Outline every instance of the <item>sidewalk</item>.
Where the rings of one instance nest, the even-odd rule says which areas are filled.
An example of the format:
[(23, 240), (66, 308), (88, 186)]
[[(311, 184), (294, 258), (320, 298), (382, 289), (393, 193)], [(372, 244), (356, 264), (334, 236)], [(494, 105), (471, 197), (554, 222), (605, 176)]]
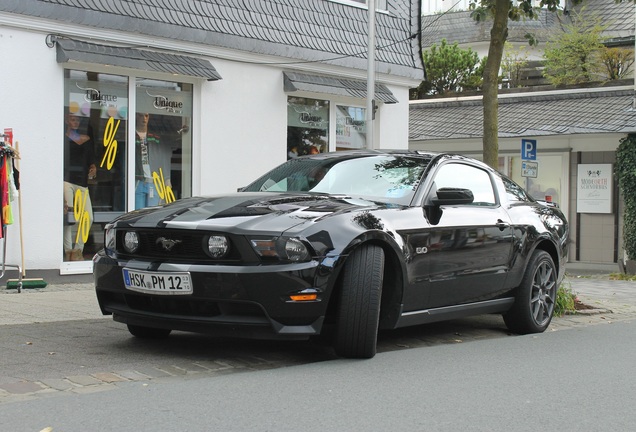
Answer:
[(86, 319), (111, 318), (101, 314), (97, 301), (92, 283), (57, 284), (51, 284), (42, 289), (23, 289), (19, 294), (16, 289), (6, 289), (6, 282), (0, 288), (0, 325), (14, 325)]
[[(2, 281), (0, 287), (0, 325), (12, 325), (90, 319), (111, 319), (111, 317), (102, 315), (97, 302), (92, 282), (72, 283), (53, 283), (42, 289), (23, 289), (20, 294), (14, 289), (6, 289), (6, 281)], [(582, 271), (577, 271), (578, 275), (568, 273), (564, 281), (578, 296), (581, 301), (596, 309), (582, 313), (582, 315), (603, 314), (619, 319), (636, 317), (636, 282), (609, 280), (609, 273), (601, 274), (586, 274)]]

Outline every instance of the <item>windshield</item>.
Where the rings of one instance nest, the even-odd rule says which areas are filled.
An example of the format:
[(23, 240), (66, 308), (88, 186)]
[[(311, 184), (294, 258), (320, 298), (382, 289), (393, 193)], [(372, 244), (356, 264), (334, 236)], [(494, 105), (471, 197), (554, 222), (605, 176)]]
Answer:
[(408, 205), (412, 198), (430, 158), (380, 155), (342, 159), (326, 158), (301, 158), (293, 159), (274, 169), (243, 189), (243, 191), (294, 192), (307, 192), (342, 195), (367, 199), (375, 201)]

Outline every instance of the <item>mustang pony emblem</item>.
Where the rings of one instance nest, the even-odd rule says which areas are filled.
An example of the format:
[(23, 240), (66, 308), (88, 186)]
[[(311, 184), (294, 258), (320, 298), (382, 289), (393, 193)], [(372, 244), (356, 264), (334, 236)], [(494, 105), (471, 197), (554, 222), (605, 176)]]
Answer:
[(167, 251), (170, 251), (178, 244), (183, 242), (180, 240), (176, 240), (168, 239), (164, 237), (160, 237), (156, 240), (156, 244), (160, 244), (163, 249)]

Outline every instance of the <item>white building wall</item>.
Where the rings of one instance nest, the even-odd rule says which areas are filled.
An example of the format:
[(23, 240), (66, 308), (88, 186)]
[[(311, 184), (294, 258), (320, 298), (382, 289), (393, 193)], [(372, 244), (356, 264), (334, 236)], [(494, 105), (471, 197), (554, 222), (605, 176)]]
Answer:
[[(22, 223), (25, 265), (25, 269), (59, 268), (62, 255), (63, 173), (63, 68), (55, 61), (55, 51), (44, 45), (45, 34), (22, 31), (12, 28), (0, 27), (0, 52), (2, 56), (2, 66), (0, 70), (0, 81), (2, 85), (2, 102), (0, 106), (0, 128), (13, 128), (14, 142), (19, 142), (20, 189), (22, 205)], [(20, 226), (19, 202), (16, 198), (13, 203), (14, 224), (7, 226), (7, 263), (19, 264), (21, 260), (19, 236)]]
[(254, 180), (267, 170), (285, 161), (287, 156), (286, 140), (287, 134), (287, 97), (283, 90), (283, 76), (280, 70), (266, 66), (214, 60), (213, 65), (224, 79), (214, 82), (207, 82), (202, 86), (200, 119), (201, 133), (200, 139), (201, 173), (199, 190), (201, 194), (211, 194), (232, 192)]
[(408, 89), (392, 86), (388, 86), (400, 103), (394, 104), (386, 104), (381, 107), (380, 114), (375, 118), (379, 118), (380, 125), (380, 129), (376, 136), (378, 143), (378, 148), (389, 149), (408, 149), (409, 144), (408, 137), (409, 125), (408, 127), (409, 109), (409, 94)]

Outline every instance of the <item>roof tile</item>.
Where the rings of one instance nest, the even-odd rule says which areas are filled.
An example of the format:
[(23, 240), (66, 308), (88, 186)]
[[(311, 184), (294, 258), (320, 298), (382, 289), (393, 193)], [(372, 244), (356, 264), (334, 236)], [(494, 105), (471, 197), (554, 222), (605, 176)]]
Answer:
[[(636, 111), (631, 106), (634, 96), (633, 90), (609, 90), (600, 92), (584, 92), (567, 94), (557, 93), (548, 95), (499, 98), (499, 136), (504, 137), (563, 134), (573, 131), (577, 133), (636, 132)], [(410, 105), (410, 128), (409, 135), (411, 140), (423, 140), (478, 137), (482, 136), (483, 109), (481, 100), (466, 101), (414, 103)]]
[[(70, 0), (3, 0), (0, 4), (0, 11), (42, 17), (64, 23), (84, 24), (88, 22), (98, 28), (132, 31), (151, 36), (177, 38), (186, 41), (201, 41), (227, 48), (241, 49), (259, 53), (286, 56), (294, 55), (303, 60), (326, 61), (343, 66), (364, 69), (367, 62), (360, 62), (366, 55), (367, 13), (366, 9), (326, 0)], [(414, 0), (393, 0), (388, 3), (389, 13), (376, 14), (377, 33), (377, 45), (383, 48), (377, 53), (378, 72), (391, 73), (415, 79), (422, 78), (419, 50), (409, 38), (420, 25), (414, 17), (419, 17), (418, 2)], [(258, 43), (247, 43), (240, 38), (258, 39)], [(364, 53), (351, 58), (352, 53)]]

